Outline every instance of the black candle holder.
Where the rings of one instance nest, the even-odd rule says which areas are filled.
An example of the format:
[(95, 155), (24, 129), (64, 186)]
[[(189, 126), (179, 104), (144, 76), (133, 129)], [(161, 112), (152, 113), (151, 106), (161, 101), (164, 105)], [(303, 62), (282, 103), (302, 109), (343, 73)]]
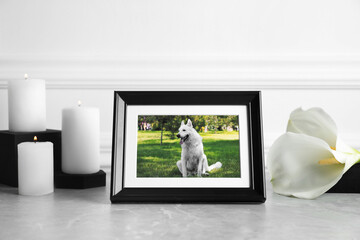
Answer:
[(328, 193), (360, 193), (360, 163), (353, 165), (342, 177), (337, 184), (333, 186), (329, 191), (328, 189)]
[(48, 141), (53, 143), (54, 157), (54, 172), (61, 169), (61, 131), (49, 129), (45, 131), (35, 132), (12, 132), (7, 130), (3, 131), (0, 131), (0, 183), (2, 183), (14, 187), (18, 187), (18, 157), (17, 144), (24, 142), (34, 142), (34, 136), (37, 136), (39, 142), (44, 142)]
[(98, 187), (105, 186), (106, 184), (106, 173), (102, 170), (101, 170), (96, 173), (92, 174), (68, 174), (61, 172), (56, 172), (55, 175), (55, 184), (56, 188), (75, 189), (82, 189)]
[(66, 174), (61, 171), (61, 131), (59, 130), (47, 129), (49, 130), (38, 132), (12, 132), (7, 130), (3, 131), (0, 131), (0, 183), (14, 187), (18, 187), (18, 157), (17, 144), (24, 142), (33, 142), (34, 135), (38, 137), (38, 142), (44, 142), (48, 141), (53, 143), (54, 157), (54, 183), (56, 188), (81, 189), (105, 186), (106, 184), (106, 175), (104, 171), (100, 170), (99, 172), (92, 174)]

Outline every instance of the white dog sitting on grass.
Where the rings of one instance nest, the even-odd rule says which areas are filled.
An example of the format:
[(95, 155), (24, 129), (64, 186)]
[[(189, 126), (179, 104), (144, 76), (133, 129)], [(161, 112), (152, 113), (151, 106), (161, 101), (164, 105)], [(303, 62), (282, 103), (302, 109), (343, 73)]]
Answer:
[(181, 159), (176, 163), (183, 177), (194, 175), (201, 177), (202, 174), (207, 174), (214, 169), (220, 169), (222, 165), (219, 161), (209, 167), (206, 155), (204, 153), (203, 147), (202, 138), (193, 127), (192, 123), (189, 118), (186, 126), (182, 120), (177, 136), (180, 140), (181, 148), (182, 146)]

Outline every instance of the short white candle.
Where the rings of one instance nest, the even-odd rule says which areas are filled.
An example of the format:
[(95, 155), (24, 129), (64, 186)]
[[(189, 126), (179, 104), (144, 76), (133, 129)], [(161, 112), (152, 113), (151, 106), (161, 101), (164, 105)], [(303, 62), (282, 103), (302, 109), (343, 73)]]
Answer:
[(29, 77), (25, 73), (25, 80), (13, 80), (8, 82), (8, 95), (9, 127), (9, 131), (19, 132), (46, 131), (46, 100), (45, 81), (38, 79), (26, 79)]
[(85, 107), (81, 106), (81, 102), (79, 101), (79, 106), (71, 108), (63, 109), (62, 114), (62, 172), (70, 174), (89, 174), (98, 172), (100, 169), (100, 137), (99, 110), (96, 108)]
[(34, 196), (43, 195), (54, 192), (53, 157), (53, 143), (49, 142), (37, 142), (25, 142), (18, 144), (18, 190), (20, 195), (29, 195)]

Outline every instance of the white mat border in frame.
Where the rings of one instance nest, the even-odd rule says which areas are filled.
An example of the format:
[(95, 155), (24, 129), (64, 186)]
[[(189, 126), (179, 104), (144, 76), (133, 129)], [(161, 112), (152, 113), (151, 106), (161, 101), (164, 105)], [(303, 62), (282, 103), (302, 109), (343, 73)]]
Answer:
[[(139, 188), (197, 188), (245, 188), (250, 187), (249, 152), (249, 145), (248, 120), (247, 107), (244, 105), (184, 105), (169, 106), (165, 105), (129, 105), (126, 111), (126, 129), (125, 158), (124, 165), (125, 169), (124, 180), (124, 187)], [(203, 178), (136, 178), (137, 160), (137, 147), (138, 115), (239, 115), (240, 161), (241, 178), (213, 178), (209, 177)], [(174, 166), (180, 158), (174, 160)]]

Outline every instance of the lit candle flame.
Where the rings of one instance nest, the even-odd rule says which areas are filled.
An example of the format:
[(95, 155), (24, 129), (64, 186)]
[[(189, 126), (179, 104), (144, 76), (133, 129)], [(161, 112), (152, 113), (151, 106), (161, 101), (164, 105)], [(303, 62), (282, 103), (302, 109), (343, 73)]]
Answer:
[(78, 102), (78, 106), (81, 107), (82, 102), (79, 100)]
[(37, 136), (34, 136), (34, 141), (37, 141)]
[(25, 74), (24, 77), (26, 81), (28, 78), (28, 74)]

